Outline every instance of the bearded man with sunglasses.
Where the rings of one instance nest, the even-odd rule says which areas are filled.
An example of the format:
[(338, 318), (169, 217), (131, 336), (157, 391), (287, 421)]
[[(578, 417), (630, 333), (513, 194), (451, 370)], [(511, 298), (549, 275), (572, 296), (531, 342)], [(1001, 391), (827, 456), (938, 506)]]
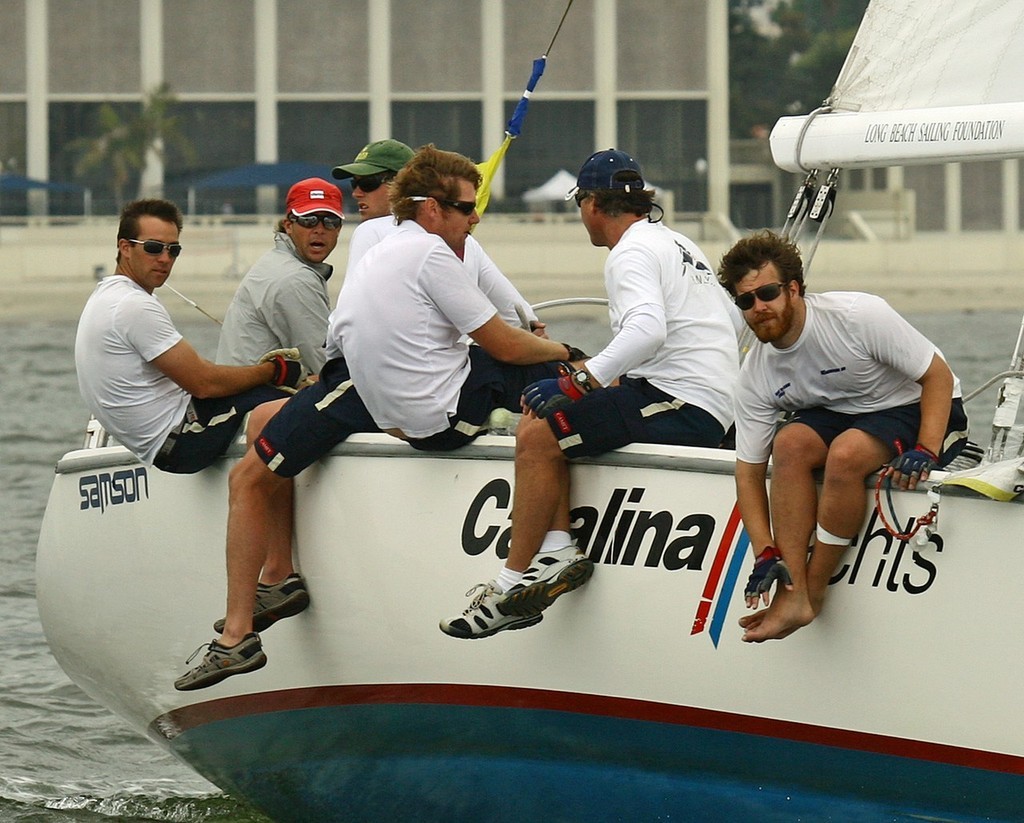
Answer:
[(218, 363), (241, 365), (254, 363), (267, 350), (292, 347), (297, 348), (307, 374), (317, 374), (326, 360), (324, 346), (330, 303), (327, 284), (334, 268), (324, 261), (336, 248), (343, 222), (342, 195), (338, 187), (321, 178), (310, 178), (295, 183), (288, 191), (284, 215), (275, 232), (274, 246), (254, 263), (239, 285), (225, 315), (216, 357)]
[[(766, 231), (741, 240), (723, 256), (718, 274), (761, 344), (752, 346), (742, 366), (736, 404), (736, 484), (739, 509), (755, 555), (755, 565), (745, 590), (747, 608), (768, 607), (740, 620), (746, 643), (781, 639), (813, 621), (822, 608), (830, 578), (861, 527), (866, 513), (865, 478), (883, 466), (900, 488), (913, 488), (934, 468), (948, 465), (967, 443), (967, 422), (958, 381), (938, 349), (879, 297), (854, 291), (806, 294), (800, 250), (787, 239)], [(824, 470), (821, 491), (817, 492), (817, 471)], [(769, 493), (766, 482), (771, 457), (772, 479)]]
[(256, 407), (289, 396), (277, 386), (296, 386), (301, 379), (301, 367), (294, 355), (272, 350), (248, 366), (217, 365), (202, 358), (175, 328), (167, 311), (153, 292), (165, 283), (182, 248), (178, 238), (183, 224), (181, 212), (175, 204), (165, 200), (149, 199), (127, 203), (120, 216), (115, 273), (98, 283), (82, 312), (76, 335), (75, 358), (80, 391), (88, 409), (106, 430), (143, 462), (172, 473), (193, 473), (213, 463), (230, 445), (245, 415)]

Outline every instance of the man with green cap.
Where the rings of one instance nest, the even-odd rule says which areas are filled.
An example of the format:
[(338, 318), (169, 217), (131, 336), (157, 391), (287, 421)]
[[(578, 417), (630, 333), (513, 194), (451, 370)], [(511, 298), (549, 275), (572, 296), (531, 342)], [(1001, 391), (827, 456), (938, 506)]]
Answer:
[(369, 143), (356, 156), (353, 162), (337, 166), (332, 171), (333, 177), (340, 180), (351, 178), (353, 196), (357, 203), (360, 219), (364, 221), (390, 215), (388, 200), (389, 182), (414, 154), (413, 150), (406, 144), (392, 138)]
[[(388, 205), (389, 183), (415, 153), (408, 145), (392, 138), (369, 143), (357, 154), (353, 162), (334, 167), (332, 174), (335, 179), (352, 179), (353, 195), (358, 205), (361, 221), (349, 240), (346, 278), (366, 252), (398, 227)], [(529, 330), (545, 338), (544, 326), (526, 300), (471, 235), (467, 240), (463, 261), (474, 282), (484, 291), (506, 321), (515, 326), (529, 324)], [(327, 357), (340, 356), (340, 352), (331, 351), (329, 342)]]

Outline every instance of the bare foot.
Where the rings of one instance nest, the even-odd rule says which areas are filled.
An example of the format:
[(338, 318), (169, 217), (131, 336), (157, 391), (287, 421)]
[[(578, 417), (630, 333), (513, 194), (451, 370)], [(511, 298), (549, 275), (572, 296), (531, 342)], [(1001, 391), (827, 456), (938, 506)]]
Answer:
[(745, 629), (742, 641), (759, 643), (771, 639), (783, 639), (804, 626), (808, 625), (816, 617), (806, 594), (785, 592), (783, 596), (777, 596), (769, 608), (741, 619), (740, 626)]
[(745, 629), (749, 629), (759, 625), (768, 611), (768, 609), (763, 609), (755, 613), (741, 617), (738, 622), (741, 627)]

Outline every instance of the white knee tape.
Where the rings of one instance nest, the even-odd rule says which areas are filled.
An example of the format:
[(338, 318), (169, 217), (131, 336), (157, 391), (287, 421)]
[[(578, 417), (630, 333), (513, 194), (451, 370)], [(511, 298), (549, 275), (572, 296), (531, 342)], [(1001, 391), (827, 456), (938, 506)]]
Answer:
[(853, 538), (848, 538), (840, 537), (831, 533), (818, 524), (816, 528), (816, 536), (818, 541), (828, 545), (845, 546), (852, 543)]

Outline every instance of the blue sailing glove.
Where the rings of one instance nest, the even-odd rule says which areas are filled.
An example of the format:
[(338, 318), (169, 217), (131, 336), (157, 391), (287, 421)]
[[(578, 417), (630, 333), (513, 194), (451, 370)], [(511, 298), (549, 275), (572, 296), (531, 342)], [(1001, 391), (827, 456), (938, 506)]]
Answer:
[(570, 405), (584, 396), (583, 390), (575, 384), (570, 374), (557, 378), (550, 378), (537, 381), (526, 387), (523, 392), (523, 401), (538, 417), (545, 418), (557, 410)]
[(785, 586), (791, 586), (793, 582), (790, 572), (778, 549), (773, 546), (768, 546), (759, 554), (755, 558), (754, 569), (748, 579), (744, 593), (748, 607), (752, 608), (757, 605), (758, 599), (763, 599), (765, 606), (769, 605), (772, 586), (777, 582)]
[(938, 466), (938, 456), (922, 445), (918, 443), (914, 449), (898, 455), (889, 465), (894, 471), (907, 476), (927, 474)]

